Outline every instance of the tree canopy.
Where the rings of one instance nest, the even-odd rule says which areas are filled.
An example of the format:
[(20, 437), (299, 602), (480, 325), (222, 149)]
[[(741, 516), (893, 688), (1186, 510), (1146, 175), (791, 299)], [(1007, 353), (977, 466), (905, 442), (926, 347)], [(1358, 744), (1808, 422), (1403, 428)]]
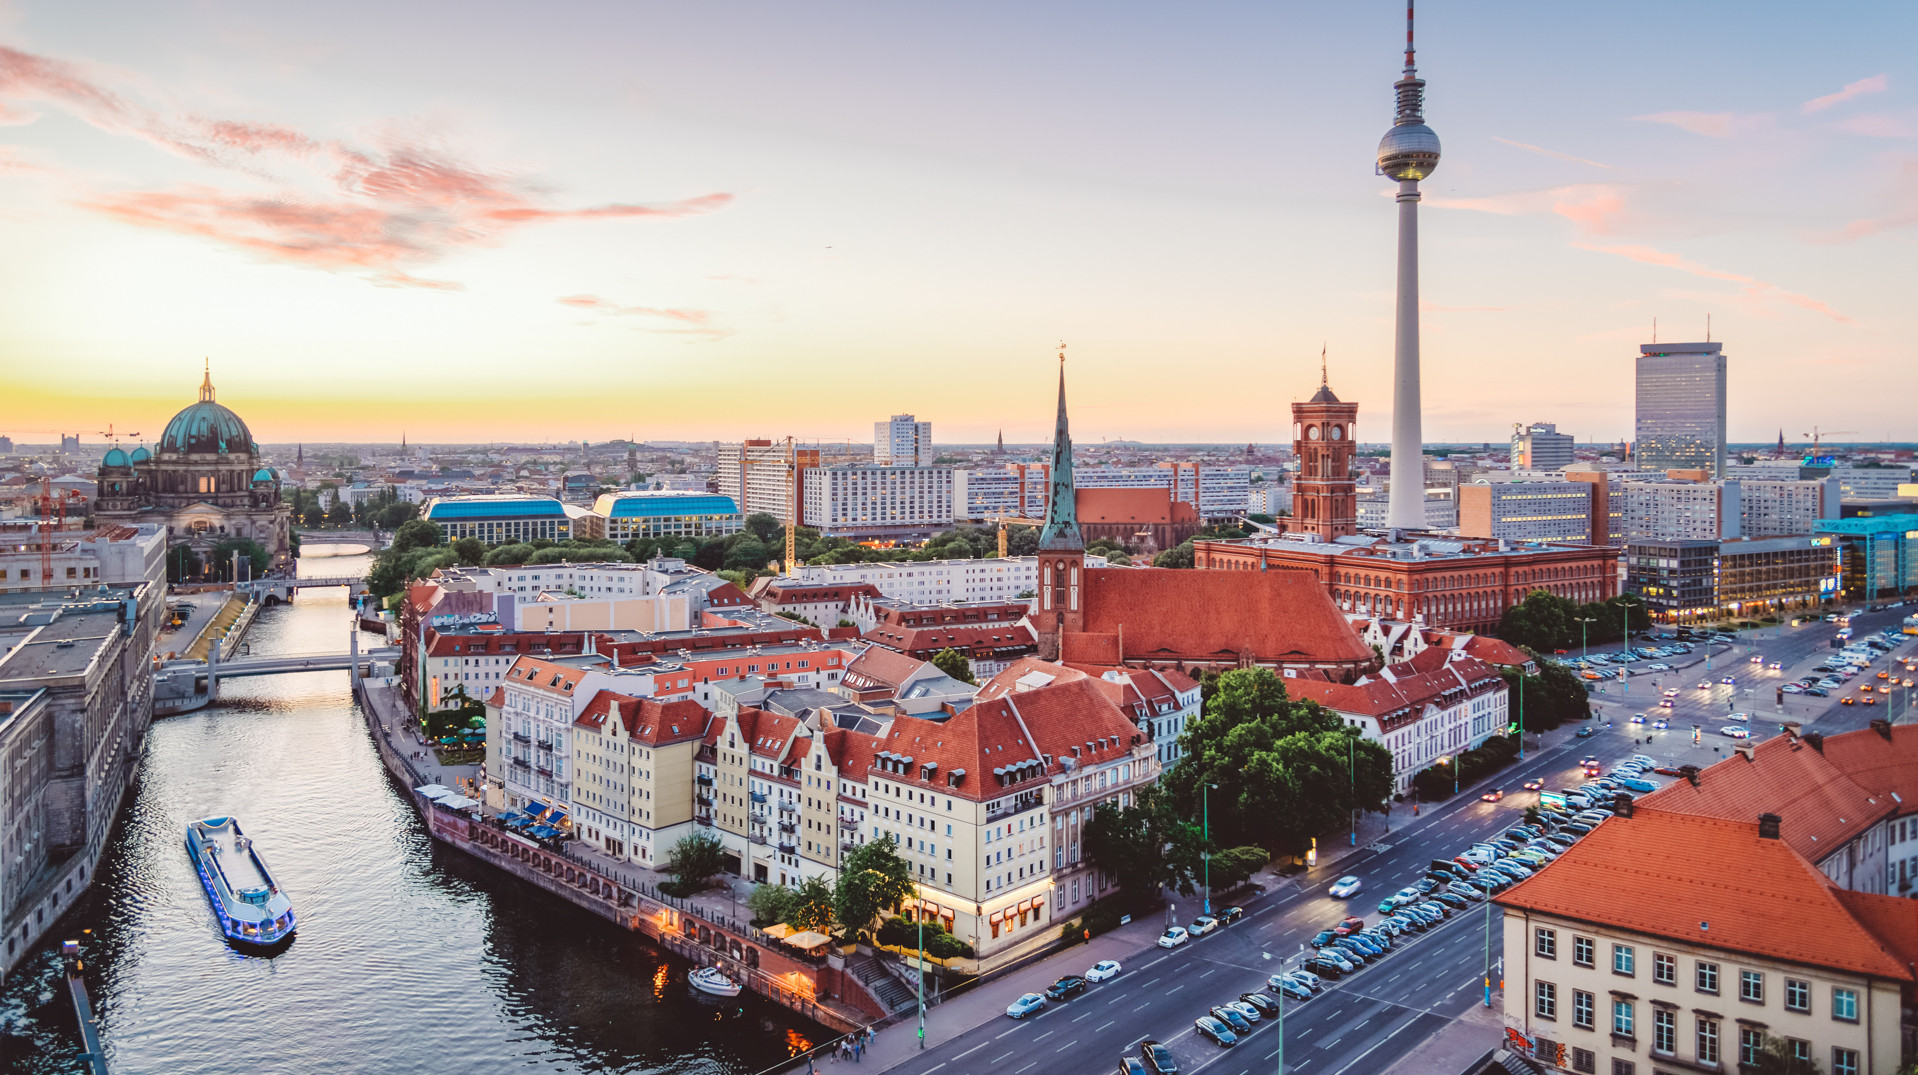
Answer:
[(719, 839), (709, 833), (695, 832), (679, 839), (670, 849), (663, 865), (665, 872), (672, 874), (682, 891), (696, 891), (704, 887), (711, 877), (724, 869), (726, 864), (725, 848)]
[(948, 648), (940, 651), (931, 658), (930, 663), (950, 677), (963, 683), (972, 684), (976, 683), (968, 658), (956, 650)]
[(1136, 908), (1155, 902), (1162, 888), (1171, 888), (1185, 895), (1192, 895), (1205, 850), (1199, 827), (1183, 816), (1158, 789), (1148, 788), (1140, 793), (1131, 806), (1119, 807), (1110, 802), (1099, 804), (1083, 832), (1082, 843), (1087, 858), (1114, 878), (1128, 902)]
[(1580, 604), (1543, 590), (1533, 590), (1520, 602), (1508, 608), (1501, 618), (1498, 633), (1503, 640), (1544, 653), (1576, 647), (1584, 641), (1595, 645), (1622, 641), (1627, 620), (1633, 633), (1649, 629), (1650, 621), (1643, 599), (1630, 595), (1621, 595), (1598, 602)]
[(850, 936), (869, 928), (882, 912), (894, 911), (916, 891), (910, 867), (899, 855), (892, 840), (880, 838), (861, 844), (846, 856), (834, 889), (833, 906), (835, 916)]

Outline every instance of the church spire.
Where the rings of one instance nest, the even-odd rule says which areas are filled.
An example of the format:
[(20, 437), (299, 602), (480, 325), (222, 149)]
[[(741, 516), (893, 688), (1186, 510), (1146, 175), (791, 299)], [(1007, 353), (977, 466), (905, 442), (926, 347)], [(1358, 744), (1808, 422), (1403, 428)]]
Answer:
[(210, 359), (205, 359), (205, 370), (199, 398), (201, 402), (213, 402), (215, 398), (215, 391), (210, 378)]
[(1065, 389), (1063, 344), (1058, 358), (1060, 363), (1057, 414), (1051, 462), (1047, 516), (1039, 541), (1041, 551), (1080, 551), (1085, 547), (1076, 514), (1072, 443), (1070, 438)]

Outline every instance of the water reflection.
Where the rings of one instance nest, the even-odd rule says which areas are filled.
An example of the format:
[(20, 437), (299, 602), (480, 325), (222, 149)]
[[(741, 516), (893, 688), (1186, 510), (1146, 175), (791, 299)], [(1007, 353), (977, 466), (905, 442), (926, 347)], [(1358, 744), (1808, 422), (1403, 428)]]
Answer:
[[(433, 843), (383, 773), (341, 672), (312, 672), (229, 682), (219, 707), (159, 722), (150, 734), (142, 780), (90, 893), (1, 988), (0, 1072), (78, 1072), (72, 1017), (58, 986), (57, 940), (84, 934), (89, 978), (114, 1072), (466, 1072), (532, 1065), (543, 1071), (753, 1073), (820, 1038), (819, 1028), (749, 994), (717, 1006), (699, 1004), (684, 978), (690, 966), (624, 930)], [(183, 827), (191, 819), (222, 813), (238, 815), (302, 915), (298, 942), (270, 958), (242, 953), (224, 944), (182, 845)], [(263, 612), (249, 636), (255, 654), (343, 650), (353, 623), (341, 590), (308, 590), (291, 607)], [(312, 557), (302, 563), (308, 573), (331, 575), (364, 566), (364, 557)]]

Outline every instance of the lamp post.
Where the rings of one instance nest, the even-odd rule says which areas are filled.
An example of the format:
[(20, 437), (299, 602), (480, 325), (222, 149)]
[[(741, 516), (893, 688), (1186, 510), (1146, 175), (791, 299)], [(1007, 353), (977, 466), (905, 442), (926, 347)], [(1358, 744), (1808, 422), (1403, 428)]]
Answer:
[(1490, 977), (1491, 965), (1489, 951), (1489, 947), (1491, 916), (1491, 902), (1488, 898), (1485, 904), (1484, 943), (1484, 1006), (1489, 1009), (1491, 1005), (1491, 996)]
[(916, 913), (918, 932), (918, 945), (919, 959), (916, 978), (917, 982), (918, 1026), (917, 1030), (918, 1048), (923, 1051), (925, 1044), (925, 1011), (924, 980), (926, 975), (925, 962), (924, 930), (925, 902), (922, 895)]
[(1356, 801), (1355, 756), (1356, 736), (1348, 735), (1348, 776), (1350, 785), (1352, 829), (1351, 844), (1356, 847), (1357, 824), (1359, 811)]
[(1522, 665), (1519, 670), (1518, 681), (1519, 688), (1518, 693), (1518, 734), (1519, 746), (1518, 758), (1521, 763), (1524, 759), (1524, 724), (1523, 719), (1524, 715), (1523, 686), (1526, 676)]
[(1214, 789), (1215, 786), (1205, 782), (1202, 786), (1202, 830), (1205, 892), (1204, 913), (1210, 916), (1211, 910), (1209, 878), (1209, 790)]

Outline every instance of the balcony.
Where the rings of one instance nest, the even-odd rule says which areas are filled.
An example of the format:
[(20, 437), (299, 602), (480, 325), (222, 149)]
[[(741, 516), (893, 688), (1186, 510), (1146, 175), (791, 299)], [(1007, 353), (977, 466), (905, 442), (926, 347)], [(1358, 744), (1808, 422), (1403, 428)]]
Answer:
[(702, 826), (710, 827), (714, 824), (713, 819), (709, 816), (701, 815), (694, 818), (695, 823)]
[(511, 765), (518, 768), (525, 769), (530, 769), (531, 767), (529, 760), (525, 758), (515, 756), (510, 759)]
[(714, 782), (712, 776), (702, 773), (695, 777), (696, 782), (702, 785), (708, 786), (712, 786)]
[(764, 793), (758, 792), (750, 792), (749, 795), (751, 803), (758, 805), (763, 805), (768, 802), (768, 798)]
[(778, 824), (779, 829), (783, 832), (788, 833), (796, 833), (796, 822), (785, 820), (781, 820)]
[(849, 854), (859, 846), (857, 842), (851, 839), (845, 839), (840, 843), (841, 852)]
[(840, 815), (838, 822), (840, 828), (857, 832), (861, 826), (860, 822), (857, 818), (845, 815)]
[(796, 843), (788, 839), (782, 839), (776, 846), (781, 853), (792, 855), (797, 854)]
[(989, 805), (985, 815), (988, 822), (1006, 819), (1044, 805), (1043, 796), (1038, 790), (1021, 793), (1008, 800)]
[(554, 774), (553, 769), (546, 765), (542, 764), (537, 764), (532, 767), (541, 775), (551, 778)]
[(748, 837), (750, 842), (763, 845), (767, 843), (766, 837), (762, 834), (753, 834)]
[(513, 739), (521, 743), (531, 743), (531, 738), (526, 732), (515, 731), (511, 733)]
[(781, 799), (778, 804), (778, 810), (782, 813), (797, 813), (799, 809), (798, 804), (790, 800)]
[(702, 794), (696, 794), (694, 798), (695, 804), (701, 807), (710, 808), (714, 805), (714, 801), (711, 796)]

